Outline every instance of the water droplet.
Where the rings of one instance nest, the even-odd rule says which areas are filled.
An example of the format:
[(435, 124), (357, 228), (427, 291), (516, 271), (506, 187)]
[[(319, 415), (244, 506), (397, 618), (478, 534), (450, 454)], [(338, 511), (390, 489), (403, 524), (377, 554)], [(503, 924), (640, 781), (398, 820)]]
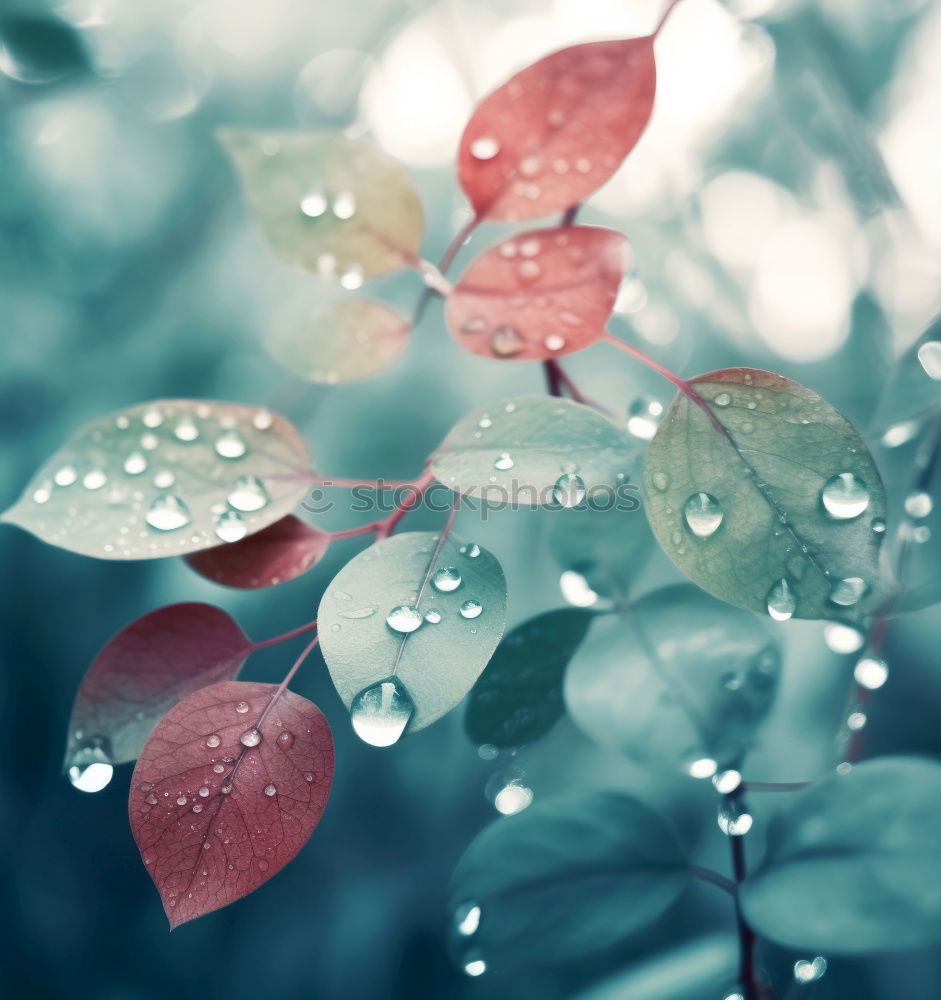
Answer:
[(154, 476), (154, 485), (160, 489), (167, 489), (173, 486), (175, 482), (175, 477), (173, 473), (167, 470), (162, 470)]
[(655, 434), (663, 413), (663, 405), (659, 400), (649, 397), (640, 397), (632, 402), (628, 409), (627, 430), (634, 436), (642, 440), (651, 440)]
[(400, 605), (393, 608), (386, 617), (386, 624), (396, 632), (408, 634), (415, 631), (421, 626), (424, 620), (422, 614), (412, 605)]
[(918, 491), (909, 494), (905, 499), (904, 504), (905, 511), (908, 516), (913, 519), (923, 519), (929, 516), (933, 508), (933, 501), (931, 496), (926, 492)]
[(186, 805), (187, 801), (187, 796), (179, 795), (176, 800), (177, 805), (182, 806)]
[(874, 518), (871, 523), (870, 528), (873, 533), (879, 535), (884, 534), (886, 530), (886, 523), (884, 519), (880, 518)]
[(520, 352), (525, 347), (525, 342), (516, 329), (508, 326), (500, 326), (493, 333), (489, 344), (496, 355), (503, 357), (511, 356)]
[(481, 416), (478, 422), (478, 426), (482, 429), (489, 429), (492, 425), (492, 421), (489, 415), (485, 414)]
[(211, 748), (215, 748), (221, 745), (221, 737), (216, 734), (212, 734), (206, 738), (206, 746)]
[(918, 433), (921, 426), (918, 421), (913, 420), (897, 423), (889, 427), (884, 433), (881, 440), (884, 446), (890, 448), (898, 447), (913, 439)]
[(210, 793), (210, 789), (206, 786), (201, 786), (198, 790), (198, 795), (203, 798), (208, 797)]
[(427, 611), (424, 616), (426, 622), (433, 624), (437, 624), (441, 622), (443, 616), (440, 610), (432, 608)]
[(864, 635), (855, 627), (836, 622), (830, 622), (824, 628), (824, 638), (827, 645), (833, 652), (843, 654), (855, 652), (861, 648), (864, 642)]
[(480, 547), (475, 543), (469, 543), (460, 547), (459, 552), (469, 558), (478, 558), (481, 553)]
[(566, 346), (566, 342), (565, 338), (558, 334), (555, 333), (547, 335), (544, 342), (546, 348), (551, 351), (557, 352), (561, 350)]
[(284, 730), (278, 734), (277, 743), (282, 749), (287, 750), (293, 747), (295, 741), (295, 737), (293, 733), (287, 730)]
[(235, 705), (235, 711), (240, 714), (244, 714), (248, 712), (250, 707), (247, 701), (241, 701)]
[(829, 599), (832, 603), (842, 606), (851, 606), (856, 604), (863, 596), (867, 592), (868, 588), (864, 580), (857, 577), (852, 577), (837, 581), (830, 590)]
[(275, 784), (270, 783), (265, 786), (264, 790), (264, 794), (269, 797), (273, 797), (276, 793), (277, 790)]
[(718, 825), (721, 831), (728, 836), (733, 837), (743, 836), (750, 830), (753, 824), (753, 818), (737, 799), (726, 800), (720, 805), (717, 816)]
[(941, 342), (935, 341), (928, 341), (921, 345), (918, 350), (917, 355), (919, 361), (926, 374), (933, 380), (937, 380), (941, 379)]
[(52, 483), (47, 481), (35, 489), (32, 495), (33, 501), (38, 504), (44, 504), (50, 500), (52, 493)]
[(462, 584), (462, 578), (458, 569), (454, 567), (442, 567), (435, 572), (432, 578), (433, 585), (438, 591), (447, 593), (455, 590)]
[(68, 772), (68, 778), (73, 787), (83, 792), (92, 793), (100, 791), (108, 785), (112, 778), (114, 769), (110, 763), (98, 762), (83, 764), (76, 764), (69, 767)]
[(520, 262), (517, 268), (517, 274), (521, 281), (526, 282), (531, 282), (536, 280), (541, 274), (541, 267), (535, 260), (527, 259)]
[(215, 534), (223, 541), (229, 543), (239, 541), (247, 535), (248, 528), (237, 511), (226, 511), (215, 522)]
[(691, 777), (698, 779), (703, 779), (710, 778), (716, 773), (717, 767), (717, 762), (711, 758), (701, 758), (693, 761), (688, 765), (687, 770)]
[(853, 732), (859, 731), (865, 726), (867, 719), (866, 715), (860, 711), (854, 711), (848, 716), (846, 725), (849, 730)]
[(482, 160), (488, 160), (492, 159), (500, 153), (500, 145), (497, 139), (489, 135), (485, 135), (477, 138), (471, 142), (469, 149), (471, 154), (475, 159)]
[(484, 332), (488, 324), (482, 317), (476, 316), (468, 318), (461, 323), (460, 328), (461, 332), (467, 334), (478, 334)]
[(567, 473), (559, 477), (553, 488), (553, 498), (561, 507), (570, 508), (578, 506), (585, 499), (586, 493), (585, 484), (581, 477), (575, 474)]
[(494, 468), (500, 471), (508, 471), (514, 467), (514, 461), (508, 453), (502, 452), (495, 460), (493, 464)]
[(336, 195), (333, 202), (332, 209), (334, 216), (341, 220), (346, 220), (352, 218), (356, 211), (356, 200), (354, 194), (349, 191), (342, 191)]
[(222, 795), (227, 795), (231, 793), (232, 789), (232, 783), (228, 783), (222, 785), (220, 790)]
[(460, 615), (466, 619), (474, 619), (480, 616), (483, 611), (483, 606), (478, 600), (471, 599), (462, 603), (460, 607)]
[(454, 912), (454, 924), (456, 932), (463, 937), (469, 937), (476, 933), (479, 926), (481, 914), (481, 907), (475, 902), (469, 901), (458, 904)]
[(258, 477), (253, 475), (239, 477), (234, 481), (227, 498), (229, 504), (237, 510), (244, 512), (253, 512), (263, 509), (269, 502), (269, 496), (264, 485)]
[(353, 263), (340, 277), (340, 284), (344, 289), (352, 291), (358, 289), (363, 285), (365, 278), (365, 273), (360, 265)]
[(300, 202), (300, 210), (306, 217), (315, 218), (322, 216), (327, 208), (327, 200), (321, 192), (314, 191), (309, 193), (302, 198)]
[[(817, 956), (811, 961), (802, 959), (795, 962), (793, 969), (793, 973), (795, 981), (803, 985), (819, 981), (824, 975), (827, 969), (827, 960), (821, 956)], [(941, 373), (937, 377), (941, 378)]]
[(53, 477), (55, 484), (61, 487), (65, 487), (73, 484), (77, 479), (77, 471), (74, 466), (66, 465), (56, 471)]
[(713, 401), (715, 405), (723, 408), (728, 406), (731, 402), (731, 395), (727, 392), (720, 392), (715, 397)]
[(782, 578), (771, 587), (766, 598), (768, 613), (775, 621), (784, 621), (790, 619), (796, 610), (796, 599), (790, 586), (786, 580)]
[(171, 531), (176, 530), (190, 523), (190, 513), (185, 503), (176, 496), (165, 494), (156, 498), (151, 504), (145, 517), (148, 524), (153, 528), (160, 531)]
[(854, 669), (854, 679), (860, 686), (869, 690), (875, 690), (883, 686), (887, 680), (889, 673), (887, 663), (881, 659), (869, 656), (864, 656), (857, 663)]
[(231, 459), (237, 459), (242, 457), (246, 454), (247, 446), (241, 435), (234, 428), (223, 432), (215, 441), (214, 448), (217, 454), (224, 458)]
[(720, 526), (724, 518), (724, 513), (715, 497), (705, 492), (698, 492), (689, 497), (684, 506), (684, 517), (691, 532), (698, 538), (707, 538), (712, 536)]
[(218, 774), (222, 774), (225, 770), (224, 764), (219, 763), (214, 764), (212, 769), (214, 773)]
[(129, 475), (138, 475), (146, 471), (148, 465), (147, 460), (141, 452), (135, 451), (130, 454), (125, 460), (123, 464), (124, 471)]
[(351, 704), (351, 723), (356, 734), (367, 744), (382, 747), (391, 746), (399, 740), (415, 710), (414, 705), (404, 686), (395, 677), (390, 677), (365, 689), (355, 696)]
[(267, 410), (262, 409), (256, 412), (252, 419), (252, 424), (255, 429), (263, 431), (270, 429), (273, 425), (274, 419), (273, 415)]
[(91, 491), (99, 489), (105, 485), (107, 481), (107, 477), (103, 470), (99, 469), (93, 469), (87, 473), (83, 478), (82, 483), (85, 488)]
[(199, 431), (192, 418), (188, 416), (184, 416), (179, 419), (173, 430), (174, 436), (181, 442), (189, 443), (198, 439), (199, 435)]
[(497, 811), (504, 815), (512, 815), (524, 810), (532, 803), (534, 795), (532, 789), (528, 787), (519, 779), (513, 779), (501, 787), (493, 797), (493, 804)]
[(870, 499), (869, 493), (864, 483), (851, 473), (839, 473), (828, 480), (823, 487), (820, 494), (822, 504), (831, 517), (840, 520), (847, 520), (857, 517), (864, 512), (869, 505)]
[(249, 748), (256, 747), (261, 743), (262, 735), (257, 727), (251, 727), (240, 735), (239, 740), (242, 745)]
[(197, 803), (192, 806), (192, 811), (197, 814), (201, 812), (203, 808), (202, 804)]
[(164, 418), (160, 411), (155, 408), (146, 410), (142, 417), (142, 423), (148, 428), (152, 429), (160, 426), (163, 422)]
[(667, 490), (670, 482), (670, 478), (668, 474), (660, 471), (655, 471), (652, 476), (652, 482), (656, 489), (662, 492)]
[(721, 794), (727, 795), (735, 791), (742, 784), (742, 776), (740, 772), (733, 769), (717, 772), (712, 778), (712, 782), (717, 791)]
[(574, 164), (576, 171), (585, 174), (591, 171), (591, 161), (586, 158), (577, 158)]
[(475, 955), (472, 957), (467, 957), (464, 961), (463, 970), (468, 976), (476, 978), (484, 974), (486, 970), (486, 964), (483, 959)]

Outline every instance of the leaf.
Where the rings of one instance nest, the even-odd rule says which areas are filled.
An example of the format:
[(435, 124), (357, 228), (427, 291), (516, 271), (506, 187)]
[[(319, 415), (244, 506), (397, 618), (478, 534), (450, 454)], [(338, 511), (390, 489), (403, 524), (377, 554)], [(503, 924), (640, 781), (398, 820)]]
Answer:
[(472, 262), (446, 300), (445, 317), (450, 332), (465, 349), (485, 357), (506, 360), (541, 360), (579, 351), (603, 337), (628, 261), (627, 239), (612, 230), (583, 226), (564, 226), (553, 229), (535, 230), (509, 239), (485, 251)]
[(450, 894), (456, 941), (464, 963), (483, 962), (488, 970), (538, 968), (610, 948), (655, 921), (676, 901), (687, 885), (686, 859), (674, 833), (664, 818), (637, 799), (609, 792), (595, 792), (533, 805), (522, 813), (498, 820), (473, 840), (453, 875)]
[(224, 129), (219, 136), (241, 176), (249, 203), (269, 243), (286, 258), (326, 277), (339, 277), (344, 288), (356, 288), (362, 279), (412, 265), (420, 248), (422, 233), (422, 211), (419, 197), (407, 174), (396, 161), (371, 144), (332, 133), (283, 132), (257, 132), (239, 129)]
[(292, 373), (314, 383), (332, 384), (369, 378), (390, 365), (402, 354), (408, 342), (409, 324), (387, 307), (373, 300), (355, 298), (329, 301), (314, 309), (311, 315), (303, 320), (293, 318), (276, 329), (266, 344), (272, 357)]
[(275, 586), (290, 581), (307, 572), (323, 557), (330, 543), (330, 535), (314, 528), (290, 514), (257, 533), (239, 541), (186, 556), (186, 561), (195, 572), (221, 585), (239, 589), (256, 589)]
[(201, 688), (235, 678), (254, 646), (231, 617), (220, 608), (200, 603), (181, 603), (160, 608), (141, 617), (114, 635), (94, 659), (78, 689), (69, 723), (64, 768), (95, 762), (116, 764), (136, 760), (156, 723), (172, 706)]
[(141, 559), (180, 555), (241, 539), (286, 516), (304, 495), (310, 482), (310, 458), (304, 441), (290, 422), (261, 408), (222, 402), (175, 399), (145, 403), (102, 417), (83, 427), (39, 469), (16, 504), (1, 518), (25, 528), (45, 541), (71, 551), (103, 559)]
[[(439, 536), (428, 531), (398, 534), (378, 542), (348, 562), (325, 592), (317, 614), (322, 653), (341, 700), (353, 711), (354, 728), (366, 740), (368, 726), (374, 726), (372, 743), (383, 738), (379, 730), (386, 730), (389, 745), (405, 730), (410, 733), (424, 728), (455, 707), (471, 687), (495, 650), (505, 628), (506, 584), (498, 560), (475, 543), (463, 544), (450, 535), (442, 544)], [(354, 707), (357, 696), (374, 687), (378, 697), (384, 681), (394, 681), (400, 692), (394, 700), (405, 708), (397, 718), (371, 718)], [(411, 632), (398, 631), (386, 621), (395, 608), (416, 608), (418, 614), (401, 612), (405, 627), (417, 627)]]
[(564, 712), (561, 689), (565, 669), (587, 630), (594, 614), (580, 609), (558, 609), (543, 614), (522, 623), (505, 636), (471, 692), (465, 716), (465, 729), (470, 740), (477, 744), (492, 744), (499, 747), (513, 747), (532, 743), (547, 733)]
[(885, 527), (886, 497), (879, 473), (858, 431), (816, 393), (784, 377), (752, 369), (734, 368), (698, 376), (689, 382), (716, 422), (684, 393), (678, 394), (652, 440), (646, 461), (644, 491), (648, 520), (662, 548), (691, 580), (724, 601), (782, 620), (791, 617), (857, 620), (881, 604), (883, 584), (880, 578), (879, 555)]
[(767, 857), (742, 885), (740, 899), (748, 923), (760, 934), (789, 947), (838, 954), (867, 954), (873, 951), (923, 947), (941, 937), (941, 764), (917, 757), (887, 757), (856, 764), (848, 774), (831, 776), (790, 799), (788, 811), (775, 817), (769, 833)]
[(875, 419), (876, 426), (880, 428), (894, 427), (913, 421), (931, 411), (941, 409), (941, 315), (933, 321), (922, 335), (896, 362), (885, 384)]
[(656, 769), (691, 773), (692, 764), (710, 759), (720, 768), (737, 765), (750, 747), (757, 728), (774, 702), (781, 663), (781, 649), (766, 626), (752, 615), (719, 602), (689, 584), (655, 590), (631, 606), (623, 615), (597, 617), (569, 665), (564, 687), (565, 703), (575, 723), (592, 739)]
[(324, 811), (334, 771), (334, 751), (329, 725), (316, 706), (288, 689), (276, 697), (277, 685), (228, 681), (198, 690), (163, 717), (143, 750), (134, 771), (129, 798), (129, 821), (144, 863), (159, 892), (170, 923), (174, 927), (233, 902), (254, 891), (292, 860), (308, 839)]
[(39, 16), (24, 12), (11, 11), (0, 15), (0, 43), (4, 56), (4, 75), (14, 80), (34, 85), (48, 83), (66, 76), (84, 73), (88, 68), (88, 57), (79, 35), (72, 27), (57, 17)]
[(582, 201), (609, 179), (636, 143), (650, 118), (657, 81), (652, 36), (634, 39), (596, 42), (569, 47), (548, 55), (518, 73), (479, 104), (462, 135), (458, 157), (458, 178), (478, 218), (513, 221), (549, 215)]
[(438, 480), (459, 494), (515, 503), (554, 505), (583, 502), (606, 506), (617, 501), (618, 492), (629, 482), (629, 472), (637, 459), (637, 447), (627, 434), (594, 409), (571, 401), (543, 395), (530, 395), (475, 410), (458, 421), (431, 458), (431, 470)]

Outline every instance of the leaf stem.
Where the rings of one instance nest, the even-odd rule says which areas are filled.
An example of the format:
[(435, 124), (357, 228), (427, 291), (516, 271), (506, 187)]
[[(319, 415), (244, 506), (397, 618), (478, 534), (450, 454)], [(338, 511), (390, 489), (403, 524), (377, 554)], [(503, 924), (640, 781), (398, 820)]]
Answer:
[(578, 213), (583, 205), (579, 202), (576, 202), (568, 207), (564, 212), (561, 218), (560, 223), (561, 226), (570, 226), (574, 224)]
[(751, 782), (743, 783), (741, 787), (745, 791), (770, 792), (790, 792), (802, 790), (810, 785), (812, 781), (803, 781), (799, 782)]
[(719, 873), (712, 870), (695, 865), (690, 865), (688, 868), (689, 873), (694, 877), (718, 887), (727, 893), (734, 896), (736, 892), (736, 887), (734, 882)]
[[(460, 250), (467, 242), (480, 223), (480, 217), (474, 216), (460, 229), (446, 249), (437, 266), (438, 273), (443, 277), (446, 273)], [(423, 292), (415, 308), (412, 324), (414, 326), (420, 322), (423, 316), (432, 292), (429, 286)]]
[(408, 485), (412, 488), (412, 492), (402, 499), (396, 509), (385, 520), (378, 522), (374, 527), (377, 540), (385, 538), (389, 536), (406, 513), (418, 504), (434, 480), (434, 477), (430, 469), (426, 469), (418, 479)]
[[(733, 876), (736, 887), (735, 898), (735, 910), (740, 950), (740, 957), (738, 979), (745, 1000), (759, 1000), (760, 996), (755, 959), (757, 938), (754, 932), (747, 923), (744, 917), (737, 888), (746, 879), (747, 869), (745, 855), (744, 835), (729, 835)], [(736, 790), (723, 797), (725, 804), (732, 808), (747, 811), (744, 796), (744, 788), (740, 785)]]
[(252, 644), (252, 652), (276, 645), (294, 638), (311, 630), (316, 628), (317, 622), (313, 621), (300, 626), (280, 635), (258, 642)]
[[(260, 729), (262, 724), (297, 672), (319, 641), (319, 635), (315, 635), (302, 651), (272, 696), (256, 724), (256, 728)], [(233, 778), (236, 770), (233, 769), (232, 776)], [(316, 622), (312, 623), (316, 626)]]
[(453, 286), (444, 275), (439, 268), (429, 261), (422, 259), (417, 259), (413, 268), (421, 275), (427, 288), (438, 294), (443, 298), (447, 298), (453, 291)]
[(667, 21), (670, 15), (681, 0), (672, 0), (664, 11), (657, 25), (651, 35), (652, 38), (656, 39)]
[(413, 486), (417, 480), (367, 480), (336, 477), (326, 477), (312, 474), (310, 480), (311, 484), (329, 487), (370, 489), (378, 491), (386, 489), (399, 489)]

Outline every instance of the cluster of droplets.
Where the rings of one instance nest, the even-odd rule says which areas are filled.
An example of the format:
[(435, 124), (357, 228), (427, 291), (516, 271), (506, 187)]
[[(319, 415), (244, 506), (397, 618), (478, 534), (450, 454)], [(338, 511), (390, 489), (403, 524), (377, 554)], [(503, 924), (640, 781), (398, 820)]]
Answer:
[[(299, 211), (304, 218), (313, 220), (328, 219), (344, 222), (354, 219), (358, 209), (355, 193), (345, 189), (331, 194), (315, 189), (307, 192), (299, 200)], [(354, 263), (339, 275), (337, 273), (337, 259), (334, 254), (324, 252), (319, 255), (317, 261), (317, 270), (323, 277), (338, 278), (341, 286), (347, 290), (355, 290), (361, 287), (365, 279), (365, 274), (361, 265)]]
[(664, 411), (663, 403), (655, 398), (643, 396), (636, 399), (630, 403), (627, 413), (627, 431), (638, 439), (648, 441), (653, 438), (657, 430)]

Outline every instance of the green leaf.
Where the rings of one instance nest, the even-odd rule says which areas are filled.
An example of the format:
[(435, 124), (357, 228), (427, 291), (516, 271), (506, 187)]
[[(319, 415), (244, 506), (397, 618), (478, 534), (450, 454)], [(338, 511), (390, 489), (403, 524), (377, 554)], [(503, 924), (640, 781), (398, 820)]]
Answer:
[(775, 818), (770, 831), (766, 859), (741, 887), (741, 900), (747, 922), (760, 934), (789, 947), (838, 954), (865, 954), (872, 951), (922, 947), (941, 938), (941, 764), (918, 757), (888, 757), (857, 764), (848, 774), (829, 777), (791, 799), (789, 811)]
[(284, 257), (326, 277), (339, 277), (345, 288), (357, 288), (362, 279), (412, 265), (419, 251), (422, 233), (422, 211), (419, 198), (407, 174), (396, 161), (373, 145), (332, 133), (266, 132), (226, 129), (219, 136), (241, 175), (248, 199), (267, 240)]
[(626, 433), (592, 408), (564, 399), (542, 395), (530, 395), (474, 410), (457, 422), (432, 457), (431, 470), (438, 480), (459, 494), (526, 504), (571, 506), (577, 503), (608, 505), (629, 480), (629, 473), (638, 456), (636, 446)]
[(727, 602), (782, 620), (790, 617), (858, 620), (881, 604), (884, 586), (880, 577), (879, 554), (884, 535), (886, 499), (879, 473), (858, 431), (817, 394), (791, 380), (766, 372), (738, 367), (692, 378), (691, 388), (704, 402), (704, 409), (682, 392), (677, 395), (650, 445), (644, 476), (644, 493), (648, 518), (658, 541), (677, 566), (695, 583)]
[(476, 744), (492, 744), (499, 747), (514, 747), (534, 742), (548, 732), (564, 711), (561, 688), (565, 668), (585, 634), (593, 616), (591, 612), (578, 609), (559, 609), (542, 614), (519, 625), (506, 635), (471, 692), (465, 716), (465, 729), (469, 738)]
[(473, 841), (454, 872), (450, 893), (456, 945), (463, 965), (482, 961), (488, 969), (525, 969), (584, 956), (624, 942), (625, 938), (651, 924), (673, 904), (687, 885), (686, 859), (671, 827), (662, 816), (635, 798), (608, 792), (596, 792), (534, 805), (521, 813), (496, 821)]
[[(941, 409), (941, 316), (938, 316), (919, 339), (897, 360), (887, 381), (878, 407), (875, 422), (880, 429), (896, 427), (918, 419), (931, 411)], [(898, 428), (898, 436), (904, 439), (912, 435), (904, 428)]]
[(659, 589), (631, 605), (623, 615), (597, 617), (569, 666), (564, 689), (566, 705), (576, 724), (592, 739), (656, 769), (698, 773), (695, 762), (712, 761), (720, 768), (736, 765), (750, 747), (756, 730), (775, 698), (781, 661), (780, 648), (767, 627), (752, 615), (718, 601), (688, 584)]
[[(497, 559), (478, 545), (461, 543), (452, 534), (441, 544), (439, 535), (428, 532), (398, 534), (378, 542), (347, 563), (325, 592), (318, 613), (320, 646), (337, 691), (353, 715), (354, 728), (366, 740), (383, 746), (394, 741), (405, 726), (410, 733), (424, 728), (455, 707), (472, 686), (495, 650), (505, 628), (506, 583)], [(393, 725), (394, 719), (365, 719), (363, 726), (357, 724), (356, 696), (391, 678), (405, 691), (396, 700), (406, 699), (400, 728), (381, 744), (369, 738), (365, 728), (373, 724), (383, 729)], [(386, 621), (395, 608), (416, 608), (421, 623), (413, 632), (398, 631)]]
[(38, 470), (21, 497), (1, 518), (27, 529), (45, 541), (77, 553), (107, 559), (141, 559), (180, 555), (238, 540), (261, 529), (290, 513), (306, 492), (310, 479), (310, 458), (304, 441), (290, 422), (263, 409), (222, 402), (175, 399), (143, 403), (98, 419), (82, 428)]

